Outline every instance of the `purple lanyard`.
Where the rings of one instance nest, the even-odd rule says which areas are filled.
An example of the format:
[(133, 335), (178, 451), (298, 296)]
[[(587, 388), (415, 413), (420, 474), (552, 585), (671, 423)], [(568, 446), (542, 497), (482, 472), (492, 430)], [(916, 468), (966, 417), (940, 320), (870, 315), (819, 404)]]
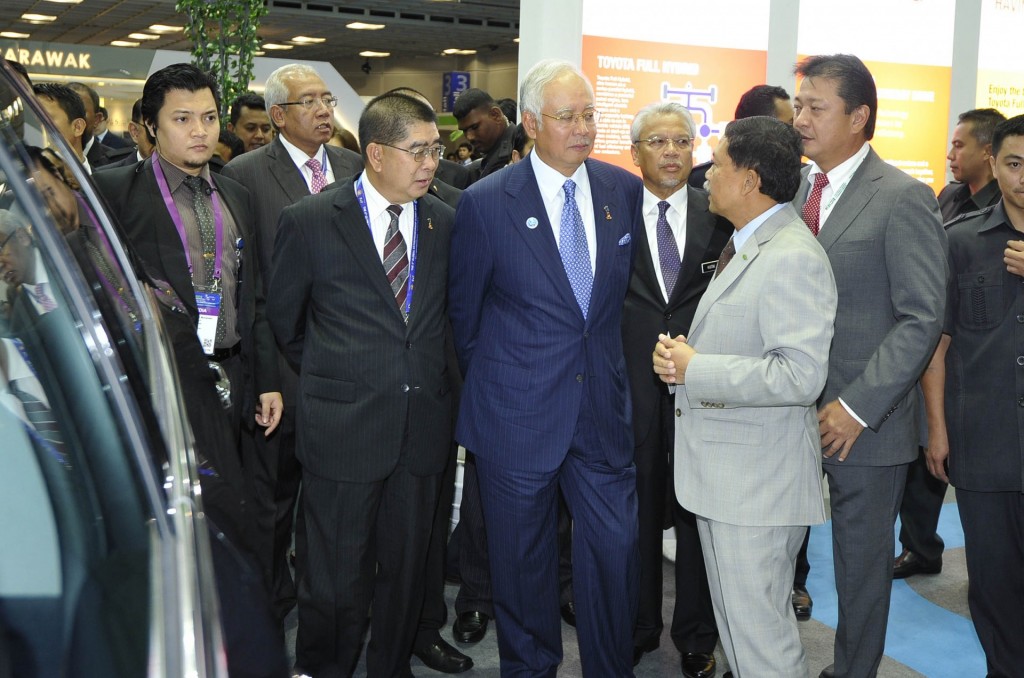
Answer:
[[(413, 200), (413, 234), (410, 261), (407, 297), (404, 310), (405, 315), (408, 317), (412, 303), (418, 246), (418, 202)], [(371, 231), (371, 240), (373, 236), (372, 231), (372, 223), (368, 212), (368, 208), (365, 195), (362, 186), (361, 178), (355, 185), (355, 192), (367, 223)]]
[[(159, 161), (158, 154), (155, 150), (151, 156), (153, 171), (165, 204), (181, 240), (184, 249), (188, 267), (191, 277), (193, 272), (190, 249), (183, 221), (175, 204)], [(215, 256), (214, 280), (221, 280), (223, 245), (223, 215), (218, 195), (214, 190), (211, 195), (215, 220), (215, 233), (216, 237)]]

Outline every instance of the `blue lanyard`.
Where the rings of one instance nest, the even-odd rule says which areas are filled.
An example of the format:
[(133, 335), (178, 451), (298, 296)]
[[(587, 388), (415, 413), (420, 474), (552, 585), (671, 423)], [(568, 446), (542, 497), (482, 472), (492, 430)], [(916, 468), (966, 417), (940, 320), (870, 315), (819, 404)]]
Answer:
[[(418, 246), (418, 201), (413, 201), (413, 234), (410, 261), (407, 296), (404, 309), (404, 312), (407, 318), (410, 313), (412, 303), (413, 295)], [(365, 219), (370, 230), (371, 239), (373, 238), (372, 229), (372, 222), (369, 215), (365, 194), (363, 190), (361, 179), (358, 179), (354, 187), (356, 196), (364, 214)]]
[[(158, 154), (155, 150), (151, 157), (153, 170), (160, 191), (171, 218), (178, 233), (183, 246), (189, 271), (192, 277), (193, 271), (190, 249), (183, 221), (171, 194), (168, 183), (160, 166)], [(211, 193), (211, 198), (215, 220), (215, 233), (216, 237), (215, 254), (214, 281), (219, 281), (222, 275), (223, 231), (224, 219), (218, 195), (215, 191)]]

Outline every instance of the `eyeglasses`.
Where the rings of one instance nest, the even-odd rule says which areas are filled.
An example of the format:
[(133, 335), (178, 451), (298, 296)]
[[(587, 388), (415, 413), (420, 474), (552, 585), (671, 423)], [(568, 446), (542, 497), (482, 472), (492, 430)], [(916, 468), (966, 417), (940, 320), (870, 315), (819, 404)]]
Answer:
[(402, 148), (381, 142), (375, 142), (380, 145), (402, 151), (411, 155), (414, 161), (418, 163), (423, 163), (428, 155), (437, 161), (443, 154), (446, 148), (442, 145), (439, 145), (419, 148), (412, 150)]
[(283, 106), (300, 105), (305, 109), (309, 110), (314, 108), (321, 104), (327, 108), (335, 108), (338, 102), (337, 97), (331, 96), (326, 96), (318, 98), (311, 96), (307, 96), (296, 102), (284, 102), (276, 105)]
[(0, 252), (3, 252), (6, 248), (8, 243), (16, 234), (18, 229), (15, 229), (4, 238), (0, 244)]
[(541, 115), (553, 120), (560, 126), (567, 129), (574, 128), (582, 121), (585, 126), (589, 128), (593, 128), (598, 124), (600, 117), (599, 111), (594, 110), (587, 110), (581, 113), (577, 114), (566, 112), (555, 115), (551, 115), (541, 112)]
[(687, 151), (691, 149), (693, 140), (692, 137), (683, 137), (671, 139), (655, 136), (645, 139), (634, 140), (633, 144), (646, 143), (651, 150), (658, 152), (667, 149), (668, 145), (672, 144), (678, 149), (682, 151)]

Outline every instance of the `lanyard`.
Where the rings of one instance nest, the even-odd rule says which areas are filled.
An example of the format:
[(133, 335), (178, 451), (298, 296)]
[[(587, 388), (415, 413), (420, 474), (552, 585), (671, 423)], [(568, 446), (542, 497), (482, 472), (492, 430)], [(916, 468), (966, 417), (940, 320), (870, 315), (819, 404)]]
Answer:
[[(409, 276), (408, 281), (409, 285), (404, 310), (406, 317), (408, 317), (410, 312), (414, 289), (414, 284), (418, 245), (418, 205), (417, 201), (413, 201), (413, 234), (410, 258)], [(371, 231), (371, 240), (373, 236), (372, 231), (372, 223), (369, 214), (365, 194), (363, 190), (361, 178), (355, 184), (355, 192), (368, 226)]]
[[(181, 240), (184, 249), (188, 267), (191, 277), (193, 272), (190, 249), (184, 225), (159, 162), (158, 154), (155, 150), (152, 156), (152, 166), (156, 180), (165, 204)], [(215, 234), (216, 238), (215, 255), (214, 280), (219, 282), (222, 272), (223, 236), (223, 215), (217, 191), (212, 191), (211, 196), (215, 220)]]

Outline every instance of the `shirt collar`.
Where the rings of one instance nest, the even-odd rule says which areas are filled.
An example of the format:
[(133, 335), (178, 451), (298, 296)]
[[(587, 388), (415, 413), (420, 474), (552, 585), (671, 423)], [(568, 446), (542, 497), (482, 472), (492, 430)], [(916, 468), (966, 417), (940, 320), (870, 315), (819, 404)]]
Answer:
[[(372, 223), (385, 212), (392, 203), (383, 196), (374, 186), (367, 175), (366, 169), (364, 170), (357, 179), (357, 183), (361, 184), (366, 202), (367, 212)], [(408, 202), (401, 205), (404, 213), (414, 203)]]
[[(855, 154), (826, 173), (829, 181), (829, 185), (833, 191), (839, 190), (841, 186), (846, 183), (859, 167), (866, 157), (870, 149), (870, 145), (867, 141), (862, 146)], [(817, 164), (812, 162), (807, 178), (813, 186), (814, 176), (822, 171)]]
[(297, 167), (302, 167), (310, 158), (315, 158), (323, 164), (326, 160), (323, 144), (319, 147), (314, 155), (310, 156), (286, 139), (284, 135), (279, 133), (278, 136), (283, 146)]
[(536, 152), (532, 152), (528, 153), (540, 192), (547, 199), (555, 198), (562, 189), (566, 180), (571, 179), (576, 185), (575, 193), (578, 203), (585, 204), (584, 198), (589, 198), (589, 180), (585, 163), (581, 163), (572, 176), (567, 177), (545, 163)]
[[(664, 200), (669, 203), (670, 207), (681, 214), (685, 214), (688, 203), (688, 192), (685, 183), (682, 187)], [(654, 195), (649, 189), (645, 187), (643, 201), (643, 212), (645, 215), (653, 213), (657, 214), (659, 210), (658, 205), (662, 199)]]
[[(179, 188), (189, 174), (166, 160), (164, 160), (158, 153), (151, 157), (156, 157), (160, 165), (168, 184), (168, 189), (173, 193)], [(209, 164), (204, 164), (199, 174), (206, 182), (212, 185), (209, 167)]]
[(742, 228), (736, 231), (733, 237), (733, 242), (735, 250), (739, 252), (745, 243), (751, 238), (758, 228), (768, 220), (772, 216), (789, 203), (778, 203), (760, 214), (749, 222)]

